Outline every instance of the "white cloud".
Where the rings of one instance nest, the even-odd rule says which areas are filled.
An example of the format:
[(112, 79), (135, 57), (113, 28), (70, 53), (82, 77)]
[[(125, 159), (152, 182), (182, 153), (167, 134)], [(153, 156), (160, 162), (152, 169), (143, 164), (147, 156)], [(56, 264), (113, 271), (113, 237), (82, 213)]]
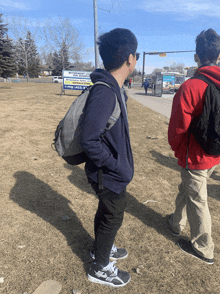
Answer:
[(208, 3), (207, 2), (206, 0), (193, 0), (195, 1), (189, 0), (184, 1), (176, 0), (149, 0), (147, 1), (143, 0), (142, 3), (138, 5), (138, 8), (149, 12), (168, 13), (172, 14), (176, 14), (176, 18), (180, 17), (182, 19), (181, 15), (186, 14), (189, 16), (196, 16), (200, 15), (213, 16), (219, 16), (220, 14), (220, 5), (219, 1), (214, 0)]
[(8, 1), (5, 1), (1, 3), (0, 2), (0, 7), (5, 10), (29, 10), (31, 9), (29, 5), (27, 5), (27, 3), (18, 2), (10, 0), (6, 0)]

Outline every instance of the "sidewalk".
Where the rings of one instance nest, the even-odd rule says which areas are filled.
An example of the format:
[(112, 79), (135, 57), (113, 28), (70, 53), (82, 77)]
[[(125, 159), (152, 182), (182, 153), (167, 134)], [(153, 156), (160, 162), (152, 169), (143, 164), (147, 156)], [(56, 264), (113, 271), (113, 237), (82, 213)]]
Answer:
[(162, 97), (150, 96), (151, 95), (151, 91), (149, 88), (149, 94), (147, 95), (145, 94), (145, 90), (143, 89), (136, 89), (134, 88), (128, 89), (126, 86), (126, 90), (130, 97), (134, 99), (153, 110), (167, 117), (168, 118), (170, 118), (171, 111), (173, 98), (173, 95), (165, 94), (162, 95)]

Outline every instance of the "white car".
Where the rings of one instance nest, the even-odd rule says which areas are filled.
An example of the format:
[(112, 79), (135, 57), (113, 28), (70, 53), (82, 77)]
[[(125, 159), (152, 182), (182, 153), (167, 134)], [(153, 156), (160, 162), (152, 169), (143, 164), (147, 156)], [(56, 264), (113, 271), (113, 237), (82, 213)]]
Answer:
[(62, 76), (53, 76), (53, 81), (52, 79), (53, 83), (63, 83), (63, 80)]

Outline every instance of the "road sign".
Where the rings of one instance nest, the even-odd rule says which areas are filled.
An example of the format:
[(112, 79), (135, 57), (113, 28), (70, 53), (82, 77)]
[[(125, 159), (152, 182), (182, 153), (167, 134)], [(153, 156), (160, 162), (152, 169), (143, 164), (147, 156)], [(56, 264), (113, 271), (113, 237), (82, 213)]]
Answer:
[(91, 72), (81, 71), (73, 71), (63, 70), (63, 90), (67, 89), (70, 90), (83, 90), (87, 87), (93, 84), (90, 78), (90, 76)]

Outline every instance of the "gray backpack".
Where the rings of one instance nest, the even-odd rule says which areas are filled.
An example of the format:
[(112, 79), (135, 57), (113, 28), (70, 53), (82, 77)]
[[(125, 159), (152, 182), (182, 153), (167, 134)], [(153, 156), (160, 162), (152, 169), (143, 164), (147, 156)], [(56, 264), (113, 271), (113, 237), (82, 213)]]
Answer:
[[(60, 156), (69, 164), (73, 165), (77, 165), (82, 163), (86, 161), (86, 156), (82, 149), (81, 142), (82, 126), (84, 118), (84, 109), (86, 102), (91, 90), (95, 85), (100, 84), (104, 85), (111, 88), (108, 84), (101, 82), (96, 82), (93, 86), (84, 90), (71, 105), (64, 118), (60, 122), (55, 132), (55, 137), (53, 145)], [(101, 140), (107, 131), (111, 129), (116, 122), (119, 117), (121, 112), (119, 102), (115, 93), (116, 99), (116, 103), (115, 108), (107, 123), (106, 127), (104, 131), (101, 135)]]

